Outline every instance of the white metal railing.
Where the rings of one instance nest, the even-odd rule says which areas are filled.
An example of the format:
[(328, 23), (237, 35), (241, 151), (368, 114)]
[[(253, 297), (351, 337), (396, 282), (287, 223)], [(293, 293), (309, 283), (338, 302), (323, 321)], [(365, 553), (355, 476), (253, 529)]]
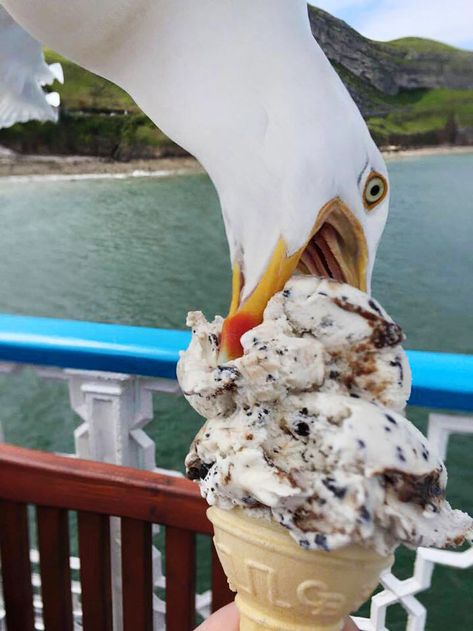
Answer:
[[(374, 596), (371, 600), (370, 619), (365, 618), (353, 617), (361, 631), (386, 631), (386, 620), (387, 608), (395, 604), (400, 604), (407, 613), (407, 631), (424, 631), (427, 618), (426, 608), (417, 600), (416, 595), (430, 588), (434, 569), (436, 565), (443, 565), (459, 569), (473, 568), (473, 547), (461, 552), (448, 551), (422, 547), (417, 549), (413, 570), (413, 574), (409, 579), (399, 580), (389, 571), (382, 575), (381, 580), (384, 590)], [(431, 444), (437, 449), (440, 456), (446, 460), (449, 439), (452, 434), (473, 434), (473, 417), (469, 417), (448, 415), (430, 414), (428, 425), (428, 438)]]
[[(83, 421), (74, 432), (75, 453), (78, 457), (181, 476), (181, 472), (158, 468), (155, 461), (155, 443), (143, 429), (153, 418), (153, 394), (157, 392), (179, 394), (180, 390), (177, 381), (169, 379), (141, 377), (127, 374), (32, 366), (41, 378), (65, 382), (68, 387), (71, 407)], [(122, 631), (121, 590), (120, 524), (118, 519), (111, 518), (111, 546), (114, 631)], [(33, 585), (35, 589), (34, 603), (37, 629), (43, 629), (42, 618), (42, 606), (40, 590), (41, 580), (38, 571), (33, 572)], [(155, 547), (153, 551), (154, 584), (156, 588), (165, 588), (161, 551)], [(155, 594), (153, 600), (155, 631), (162, 631), (165, 627), (165, 602)], [(73, 581), (74, 625), (81, 630), (80, 583)], [(211, 595), (208, 591), (196, 597), (196, 611), (204, 618), (209, 615)], [(22, 364), (0, 362), (0, 373), (16, 373), (26, 367)], [(71, 557), (71, 569), (78, 570), (79, 559)], [(38, 560), (36, 550), (31, 550), (34, 571)], [(0, 626), (5, 614), (0, 600)], [(159, 526), (154, 526), (154, 534), (159, 533)]]
[[(145, 427), (153, 419), (153, 393), (180, 393), (178, 383), (172, 379), (144, 377), (126, 374), (72, 369), (49, 368), (34, 366), (39, 377), (63, 381), (68, 386), (71, 406), (83, 422), (74, 432), (76, 456), (149, 470), (163, 470), (156, 467), (154, 441), (146, 434)], [(458, 569), (473, 568), (473, 548), (460, 552), (444, 551), (419, 547), (416, 555), (412, 576), (402, 581), (389, 571), (381, 576), (383, 590), (372, 598), (369, 618), (353, 618), (362, 631), (386, 631), (386, 615), (388, 607), (399, 603), (408, 614), (407, 631), (424, 631), (428, 612), (415, 596), (430, 588), (433, 571), (436, 565), (446, 565)], [(441, 456), (446, 457), (450, 434), (473, 434), (473, 417), (431, 414), (429, 418), (428, 437), (438, 450)], [(115, 522), (112, 526), (112, 546), (114, 614), (114, 631), (122, 631), (121, 611), (120, 546), (119, 524)], [(159, 631), (165, 629), (165, 602), (154, 595), (154, 630)], [(72, 581), (75, 627), (81, 630), (80, 583)], [(160, 550), (154, 549), (154, 581), (156, 587), (165, 588)], [(35, 609), (37, 617), (37, 629), (43, 629), (41, 615), (40, 577), (36, 570), (33, 577), (35, 590)], [(196, 597), (197, 610), (205, 618), (210, 612), (210, 593), (206, 592)], [(22, 364), (0, 363), (0, 372), (13, 373), (22, 369)], [(71, 569), (77, 570), (80, 562), (74, 556), (71, 560)], [(31, 552), (34, 569), (37, 563), (37, 551)], [(2, 630), (3, 609), (0, 600), (0, 630)], [(177, 475), (181, 473), (165, 471)]]

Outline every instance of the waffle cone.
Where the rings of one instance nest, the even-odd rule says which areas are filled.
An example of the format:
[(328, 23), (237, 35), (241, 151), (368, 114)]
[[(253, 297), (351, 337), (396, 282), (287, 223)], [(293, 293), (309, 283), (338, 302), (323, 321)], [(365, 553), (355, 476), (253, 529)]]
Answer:
[(385, 557), (356, 545), (330, 552), (302, 549), (282, 526), (270, 521), (249, 517), (239, 508), (226, 511), (211, 506), (206, 513), (214, 527), (214, 543), (231, 589), (237, 592), (236, 602), (240, 612), (240, 631), (272, 630), (277, 631), (338, 631), (343, 628), (345, 617), (360, 606), (371, 594), (377, 586), (381, 571), (391, 566), (394, 559), (392, 555)]

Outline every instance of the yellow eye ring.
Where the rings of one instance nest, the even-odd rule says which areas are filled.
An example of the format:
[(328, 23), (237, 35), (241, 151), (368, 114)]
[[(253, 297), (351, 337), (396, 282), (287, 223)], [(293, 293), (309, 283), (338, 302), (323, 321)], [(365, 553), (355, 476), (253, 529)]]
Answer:
[(366, 209), (371, 210), (383, 200), (386, 196), (388, 189), (387, 181), (380, 173), (372, 172), (369, 176), (366, 182), (363, 193), (363, 202)]

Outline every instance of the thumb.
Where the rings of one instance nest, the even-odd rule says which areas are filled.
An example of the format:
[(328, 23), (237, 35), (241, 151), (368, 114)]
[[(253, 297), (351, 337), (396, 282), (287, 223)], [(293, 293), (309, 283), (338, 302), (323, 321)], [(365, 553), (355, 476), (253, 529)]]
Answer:
[(195, 631), (239, 631), (239, 614), (236, 606), (234, 603), (230, 603), (216, 612), (200, 625)]
[[(194, 631), (222, 631), (223, 629), (226, 631), (239, 631), (239, 616), (236, 604), (232, 603), (219, 610), (211, 616)], [(347, 618), (346, 624), (343, 629), (343, 631), (358, 631), (358, 628), (350, 618)]]

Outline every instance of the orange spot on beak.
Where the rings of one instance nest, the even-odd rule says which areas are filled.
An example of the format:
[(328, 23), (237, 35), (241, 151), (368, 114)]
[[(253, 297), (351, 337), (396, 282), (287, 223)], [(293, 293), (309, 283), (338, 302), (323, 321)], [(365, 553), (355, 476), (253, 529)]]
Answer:
[(287, 256), (287, 249), (284, 241), (281, 237), (276, 245), (261, 279), (257, 286), (241, 305), (240, 298), (244, 280), (237, 262), (233, 267), (232, 288), (232, 300), (229, 315), (224, 322), (221, 338), (219, 359), (221, 363), (239, 357), (244, 353), (240, 340), (242, 335), (262, 322), (264, 311), (268, 302), (277, 291), (281, 290), (294, 271), (301, 254), (302, 248), (291, 256)]
[(239, 357), (243, 354), (243, 350), (240, 339), (244, 333), (261, 323), (262, 319), (262, 313), (260, 318), (254, 314), (242, 311), (228, 317), (224, 322), (221, 335), (220, 354), (221, 352), (220, 361), (227, 361)]

